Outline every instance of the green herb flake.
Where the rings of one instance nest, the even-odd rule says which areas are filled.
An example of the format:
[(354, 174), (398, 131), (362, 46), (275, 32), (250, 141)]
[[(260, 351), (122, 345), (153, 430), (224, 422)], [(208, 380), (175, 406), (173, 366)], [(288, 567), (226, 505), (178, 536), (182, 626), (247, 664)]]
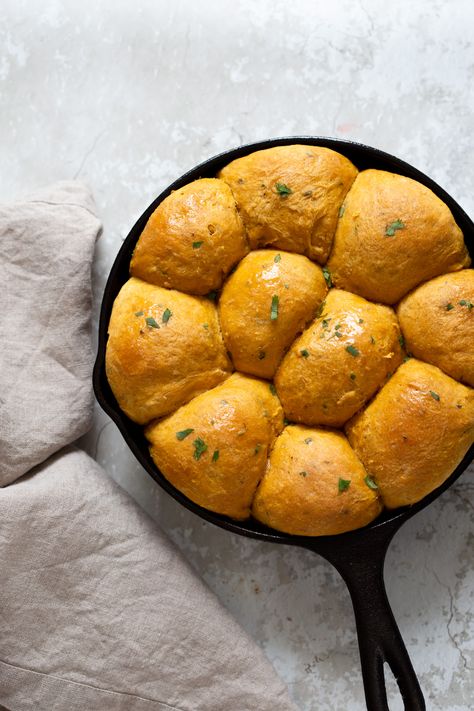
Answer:
[(270, 313), (270, 320), (276, 320), (278, 317), (279, 301), (279, 299), (278, 295), (273, 295), (272, 298)]
[(353, 372), (350, 373), (350, 378), (351, 380), (355, 380), (356, 378), (356, 374)]
[(290, 424), (290, 420), (285, 417), (283, 420), (283, 424), (284, 426), (288, 426)]
[(403, 336), (404, 335), (400, 335), (398, 339), (399, 343), (401, 348), (404, 348), (405, 344), (405, 340)]
[(309, 444), (308, 445), (314, 440), (311, 437), (309, 437), (304, 440), (305, 444)]
[(341, 328), (341, 324), (337, 324), (336, 326), (335, 324), (335, 330), (337, 330)]
[(439, 401), (440, 401), (440, 397), (439, 394), (433, 391), (429, 391), (429, 393), (434, 400)]
[(474, 304), (467, 300), (463, 299), (459, 301), (459, 305), (467, 307), (467, 308), (470, 312), (474, 306)]
[(195, 449), (193, 456), (195, 460), (199, 461), (203, 453), (207, 451), (208, 447), (205, 443), (201, 438), (196, 438), (198, 439), (194, 440), (193, 445)]
[(345, 350), (354, 357), (358, 357), (360, 354), (359, 350), (354, 346), (352, 345), (348, 345)]
[(330, 270), (326, 267), (323, 267), (322, 272), (328, 288), (332, 288), (333, 284)]
[(146, 317), (146, 323), (149, 327), (159, 329), (160, 327), (159, 325), (153, 317)]
[(452, 303), (448, 303), (445, 308), (448, 311), (452, 310), (453, 308), (454, 310), (454, 305)]
[(378, 488), (378, 486), (373, 478), (369, 475), (367, 475), (364, 480), (364, 481), (369, 488), (373, 490), (377, 490)]
[(281, 261), (281, 256), (282, 255), (278, 254), (274, 257), (274, 262), (277, 263)]
[(216, 301), (218, 292), (215, 290), (211, 291), (206, 295), (207, 300), (208, 299), (214, 302)]
[(322, 320), (322, 327), (323, 329), (327, 329), (330, 321), (331, 321), (331, 318), (327, 318)]
[(169, 320), (171, 318), (172, 314), (171, 310), (168, 308), (166, 308), (162, 316), (162, 321), (163, 323), (167, 323)]
[(205, 330), (207, 330), (209, 329), (209, 324), (205, 323), (203, 324), (202, 325)]
[(375, 344), (376, 342), (375, 338), (372, 336), (370, 336), (370, 340), (372, 344)]
[(345, 204), (341, 205), (339, 212), (339, 218), (342, 218), (344, 214), (345, 210)]
[(144, 312), (143, 311), (139, 311), (135, 313), (136, 318), (137, 317), (140, 317), (144, 315)]
[(342, 478), (339, 478), (338, 485), (339, 494), (345, 491), (349, 488), (349, 487), (351, 483), (351, 480), (346, 480)]
[(404, 363), (411, 359), (411, 356), (410, 355), (406, 355), (403, 360), (403, 364)]
[(398, 219), (386, 226), (385, 234), (386, 236), (390, 236), (391, 237), (395, 235), (396, 231), (405, 228), (405, 224), (399, 219)]
[(261, 450), (261, 446), (262, 445), (258, 444), (255, 446), (254, 453), (256, 455), (258, 455)]
[(344, 335), (340, 332), (339, 331), (335, 331), (335, 336), (339, 338), (342, 338), (343, 336)]
[(272, 395), (276, 396), (276, 389), (273, 383), (270, 383), (269, 386), (270, 391)]
[(283, 183), (277, 182), (275, 185), (276, 192), (281, 196), (279, 197), (285, 198), (293, 192), (287, 185)]
[(319, 318), (322, 314), (325, 306), (326, 305), (326, 301), (324, 299), (321, 304), (318, 307), (315, 312), (315, 318)]
[(176, 432), (176, 436), (177, 440), (181, 441), (183, 440), (189, 435), (194, 432), (194, 428), (189, 428), (178, 432)]
[(219, 458), (219, 450), (215, 450), (212, 456), (212, 462), (217, 462), (217, 461)]
[(204, 241), (196, 241), (192, 243), (193, 250), (194, 249), (198, 249), (202, 246), (203, 242)]
[(358, 323), (361, 324), (365, 321), (361, 318), (359, 318)]
[(259, 360), (263, 360), (266, 356), (266, 355), (265, 351), (260, 351), (258, 354), (258, 358)]
[(310, 355), (308, 350), (306, 349), (302, 349), (300, 352), (301, 356), (305, 358), (308, 358), (309, 356)]
[(299, 475), (305, 478), (307, 476), (307, 472), (306, 471), (302, 471), (298, 473), (300, 474)]

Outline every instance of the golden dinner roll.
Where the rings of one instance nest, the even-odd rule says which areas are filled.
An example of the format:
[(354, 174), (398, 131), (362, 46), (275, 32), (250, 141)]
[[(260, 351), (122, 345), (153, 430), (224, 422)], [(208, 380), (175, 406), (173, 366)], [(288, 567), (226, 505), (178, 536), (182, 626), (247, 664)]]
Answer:
[(391, 509), (416, 503), (443, 483), (452, 473), (474, 441), (474, 391), (452, 379), (434, 366), (411, 358), (401, 366), (368, 406), (346, 425), (346, 432), (351, 444), (369, 473), (377, 483), (381, 497), (386, 507)]
[(379, 170), (370, 169), (359, 173), (343, 204), (328, 267), (335, 285), (378, 302), (393, 304), (421, 282), (446, 272), (455, 271), (469, 265), (470, 259), (464, 243), (463, 235), (447, 206), (429, 189), (420, 183), (407, 177)]
[(220, 385), (198, 396), (166, 419), (148, 426), (145, 433), (150, 443), (151, 456), (159, 469), (172, 484), (194, 502), (212, 511), (238, 519), (246, 519), (250, 514), (250, 507), (257, 485), (265, 471), (268, 451), (276, 435), (283, 428), (283, 412), (277, 397), (271, 391), (268, 383), (236, 373)]
[(190, 183), (170, 194), (152, 213), (136, 245), (129, 270), (133, 276), (157, 285), (199, 295), (203, 295), (219, 288), (228, 272), (248, 251), (246, 236), (232, 193), (227, 184), (219, 179), (201, 179)]
[(327, 291), (326, 283), (320, 268), (304, 256), (271, 250), (258, 250), (250, 253), (243, 259), (224, 285), (219, 302), (219, 317), (226, 346), (232, 357), (236, 369), (265, 378), (272, 378), (284, 353), (295, 337), (314, 316)]
[(154, 418), (166, 415), (201, 392), (214, 386), (226, 378), (232, 369), (225, 350), (218, 322), (216, 307), (211, 301), (154, 286), (132, 277), (123, 286), (115, 300), (109, 325), (109, 335), (106, 353), (106, 371), (109, 384), (121, 409), (135, 422), (145, 424)]
[(293, 421), (311, 425), (342, 426), (370, 398), (402, 361), (404, 355), (401, 336), (395, 314), (390, 307), (371, 303), (361, 297), (342, 290), (330, 289), (319, 316), (293, 344), (283, 360), (275, 376), (275, 385), (287, 417)]
[(257, 490), (252, 507), (253, 516), (267, 526), (290, 534), (308, 536), (334, 535), (365, 526), (377, 517), (382, 508), (375, 486), (367, 477), (367, 473), (343, 434), (335, 431), (309, 428), (298, 425), (286, 427), (276, 440), (271, 452), (267, 470)]
[(327, 148), (304, 145), (285, 145), (257, 151), (233, 161), (221, 170), (218, 177), (228, 183), (235, 197), (247, 230), (251, 249), (266, 246), (304, 254), (322, 264), (326, 261), (331, 247), (340, 207), (357, 173), (355, 166), (344, 156)]
[(397, 312), (406, 343), (407, 350), (420, 359), (435, 365), (454, 378), (474, 387), (474, 270), (466, 269), (460, 271), (443, 275), (423, 284), (409, 294), (400, 302)]

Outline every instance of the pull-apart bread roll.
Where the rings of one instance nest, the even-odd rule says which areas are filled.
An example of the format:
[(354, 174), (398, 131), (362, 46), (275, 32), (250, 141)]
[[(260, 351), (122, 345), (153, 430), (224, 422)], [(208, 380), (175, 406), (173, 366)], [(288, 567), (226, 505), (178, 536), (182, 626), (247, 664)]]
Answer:
[(257, 250), (247, 255), (225, 283), (219, 302), (219, 316), (225, 344), (232, 357), (236, 369), (265, 378), (272, 378), (284, 353), (295, 337), (314, 316), (327, 291), (326, 283), (321, 269), (304, 256), (270, 250)]
[(266, 246), (304, 254), (310, 258), (324, 264), (329, 254), (335, 230), (340, 207), (357, 173), (355, 166), (341, 154), (326, 148), (303, 145), (287, 145), (258, 151), (233, 161), (221, 170), (218, 177), (228, 183), (235, 197), (247, 230), (251, 249)]
[(277, 439), (271, 452), (267, 471), (259, 486), (252, 507), (253, 516), (266, 525), (289, 534), (309, 536), (332, 535), (352, 530), (367, 525), (380, 513), (382, 507), (375, 486), (343, 434), (338, 432), (297, 426), (287, 426)]
[(402, 361), (404, 355), (401, 336), (395, 314), (390, 307), (371, 303), (360, 297), (341, 290), (331, 289), (327, 296), (319, 316), (294, 343), (280, 365), (275, 377), (275, 385), (287, 417), (291, 420), (311, 425), (342, 426), (370, 398)]
[(131, 419), (140, 424), (145, 424), (154, 418), (166, 415), (201, 392), (216, 385), (227, 377), (232, 368), (227, 357), (220, 330), (215, 305), (207, 299), (194, 297), (148, 284), (132, 277), (122, 288), (115, 301), (109, 325), (109, 335), (106, 354), (106, 370), (108, 381), (120, 407)]
[(172, 193), (158, 206), (149, 219), (134, 251), (130, 267), (132, 275), (151, 283), (193, 294), (202, 295), (219, 288), (228, 272), (248, 251), (246, 236), (232, 193), (226, 183), (217, 179), (201, 179), (190, 183)]
[(407, 350), (418, 358), (436, 365), (454, 378), (474, 387), (474, 270), (468, 269), (440, 276), (420, 286), (404, 298), (399, 304), (397, 313), (405, 339)]
[(194, 502), (212, 511), (238, 519), (246, 519), (250, 514), (250, 505), (258, 484), (265, 471), (268, 451), (275, 437), (283, 426), (283, 413), (278, 399), (271, 391), (268, 383), (244, 376), (236, 373), (219, 386), (197, 397), (166, 419), (148, 426), (145, 433), (151, 444), (150, 451), (154, 462), (170, 482)]
[(464, 243), (463, 236), (449, 209), (431, 190), (414, 180), (397, 174), (371, 169), (359, 173), (341, 208), (341, 213), (328, 266), (335, 285), (361, 295), (368, 299), (388, 304), (394, 304), (409, 291), (423, 281), (444, 273), (458, 270), (470, 264), (470, 259)]
[(452, 379), (436, 367), (411, 358), (401, 366), (366, 409), (347, 424), (346, 432), (350, 442), (368, 472), (375, 479), (385, 506), (390, 509), (416, 503), (443, 483), (455, 469), (474, 440), (474, 391)]

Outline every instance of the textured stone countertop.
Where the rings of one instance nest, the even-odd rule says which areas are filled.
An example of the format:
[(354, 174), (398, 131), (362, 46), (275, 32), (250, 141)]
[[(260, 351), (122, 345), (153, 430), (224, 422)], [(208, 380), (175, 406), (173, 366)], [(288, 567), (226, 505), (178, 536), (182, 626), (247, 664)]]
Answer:
[[(92, 186), (104, 225), (94, 268), (96, 313), (107, 274), (124, 237), (140, 213), (165, 186), (196, 163), (224, 149), (267, 137), (302, 134), (324, 135), (355, 139), (394, 153), (429, 174), (474, 216), (474, 51), (472, 41), (474, 6), (470, 0), (399, 0), (395, 2), (340, 0), (325, 3), (313, 0), (230, 0), (102, 2), (3, 0), (0, 30), (0, 92), (1, 196), (3, 201), (54, 180), (78, 177)], [(246, 540), (202, 522), (160, 490), (134, 460), (113, 423), (97, 408), (94, 427), (84, 444), (113, 477), (165, 528), (198, 572), (265, 651), (287, 683), (298, 706), (305, 711), (361, 711), (365, 708), (353, 617), (348, 593), (338, 575), (325, 561), (308, 552)], [(427, 699), (427, 708), (459, 711), (471, 708), (474, 695), (474, 630), (473, 615), (474, 562), (473, 529), (474, 479), (472, 469), (436, 502), (405, 525), (394, 541), (385, 564), (388, 594)], [(403, 708), (397, 694), (393, 694), (392, 710)]]

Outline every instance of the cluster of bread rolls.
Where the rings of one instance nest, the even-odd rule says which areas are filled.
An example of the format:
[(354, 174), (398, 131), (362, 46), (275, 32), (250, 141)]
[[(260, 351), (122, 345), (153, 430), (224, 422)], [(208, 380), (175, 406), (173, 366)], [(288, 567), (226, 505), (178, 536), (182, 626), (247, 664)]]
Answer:
[(405, 176), (374, 169), (359, 171), (346, 157), (330, 149), (306, 145), (287, 145), (254, 152), (230, 163), (214, 178), (198, 179), (171, 193), (153, 212), (136, 245), (130, 265), (131, 277), (117, 296), (110, 320), (106, 359), (107, 377), (119, 406), (131, 420), (144, 426), (153, 460), (165, 477), (191, 500), (212, 511), (243, 521), (251, 515), (265, 525), (291, 534), (309, 536), (337, 534), (367, 525), (382, 511), (416, 503), (446, 480), (474, 441), (474, 273), (462, 234), (447, 206), (430, 189)]

